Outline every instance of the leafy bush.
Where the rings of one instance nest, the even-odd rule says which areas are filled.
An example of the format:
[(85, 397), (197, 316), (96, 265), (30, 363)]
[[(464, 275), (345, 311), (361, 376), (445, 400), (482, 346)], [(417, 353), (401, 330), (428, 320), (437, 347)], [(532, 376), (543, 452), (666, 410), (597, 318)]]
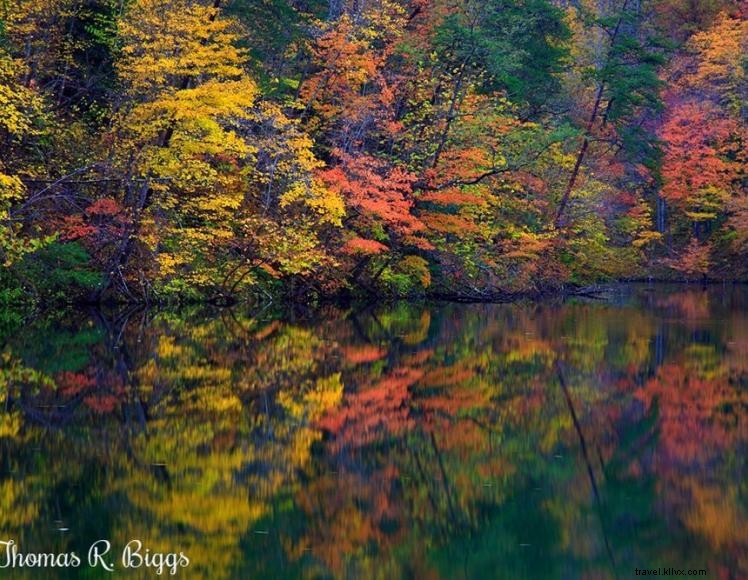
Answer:
[(57, 301), (70, 302), (84, 299), (103, 282), (103, 276), (91, 268), (89, 254), (83, 246), (76, 242), (65, 243), (55, 242), (27, 255), (14, 267), (18, 279), (31, 286), (34, 294), (46, 301)]

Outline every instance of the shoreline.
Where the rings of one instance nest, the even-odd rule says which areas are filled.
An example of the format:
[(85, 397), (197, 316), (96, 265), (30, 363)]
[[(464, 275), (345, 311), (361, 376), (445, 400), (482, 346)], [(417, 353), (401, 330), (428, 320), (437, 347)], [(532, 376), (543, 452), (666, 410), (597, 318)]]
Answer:
[(331, 305), (376, 304), (436, 302), (462, 304), (503, 304), (527, 301), (540, 302), (578, 297), (600, 299), (602, 295), (618, 288), (636, 285), (649, 285), (685, 287), (743, 286), (748, 284), (748, 280), (721, 280), (717, 279), (693, 280), (674, 280), (658, 278), (633, 278), (578, 286), (569, 285), (554, 289), (526, 291), (489, 290), (484, 293), (439, 292), (413, 295), (381, 295), (374, 293), (356, 294), (352, 293), (315, 297), (310, 300), (301, 300), (263, 294), (251, 295), (247, 294), (227, 297), (219, 296), (202, 299), (187, 298), (140, 300), (121, 300), (117, 299), (61, 301), (13, 302), (2, 305), (3, 311), (28, 310), (29, 314), (38, 314), (52, 310), (96, 308), (111, 309), (131, 308), (135, 310), (158, 308), (200, 306), (222, 308), (241, 306), (253, 306), (263, 309), (271, 306), (282, 309), (307, 309), (312, 310)]

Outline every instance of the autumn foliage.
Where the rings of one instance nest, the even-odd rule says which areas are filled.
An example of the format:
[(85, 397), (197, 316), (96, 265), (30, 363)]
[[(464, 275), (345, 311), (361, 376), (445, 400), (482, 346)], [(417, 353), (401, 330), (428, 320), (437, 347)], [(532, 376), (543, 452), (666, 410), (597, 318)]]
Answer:
[(746, 14), (743, 3), (723, 0), (707, 3), (654, 0), (641, 10), (630, 3), (580, 7), (550, 0), (457, 2), (413, 0), (293, 2), (286, 0), (134, 0), (121, 5), (110, 0), (20, 0), (0, 11), (0, 249), (2, 293), (15, 297), (143, 301), (164, 299), (231, 300), (239, 296), (280, 294), (297, 301), (342, 294), (441, 295), (488, 299), (511, 293), (537, 293), (607, 279), (652, 276), (675, 278), (743, 278), (747, 243), (745, 86)]

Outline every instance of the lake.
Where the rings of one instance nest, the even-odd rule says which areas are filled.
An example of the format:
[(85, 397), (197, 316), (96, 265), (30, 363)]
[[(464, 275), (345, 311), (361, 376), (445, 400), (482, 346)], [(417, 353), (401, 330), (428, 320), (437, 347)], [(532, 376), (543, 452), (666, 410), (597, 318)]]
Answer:
[(126, 577), (154, 577), (155, 567), (123, 568), (122, 547), (135, 538), (157, 566), (161, 554), (183, 552), (190, 564), (176, 573), (191, 578), (635, 578), (635, 569), (705, 570), (709, 578), (735, 578), (748, 574), (748, 490), (746, 479), (748, 388), (748, 289), (744, 286), (627, 286), (617, 287), (599, 298), (510, 304), (395, 304), (364, 307), (325, 307), (313, 313), (277, 315), (251, 309), (202, 307), (173, 310), (85, 311), (39, 317), (7, 340), (0, 352), (0, 540), (14, 539), (21, 552), (74, 552), (84, 560), (79, 570), (0, 569), (12, 577), (110, 577), (101, 567), (85, 568), (88, 546), (102, 538), (111, 543), (112, 566)]

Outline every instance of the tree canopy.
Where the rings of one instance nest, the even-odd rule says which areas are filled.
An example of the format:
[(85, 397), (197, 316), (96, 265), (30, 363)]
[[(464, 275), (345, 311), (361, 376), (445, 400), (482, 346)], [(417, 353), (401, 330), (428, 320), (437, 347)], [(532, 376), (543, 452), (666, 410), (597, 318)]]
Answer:
[(661, 0), (568, 3), (551, 0), (377, 0), (373, 2), (272, 0), (260, 2), (209, 0), (17, 0), (0, 8), (0, 259), (0, 291), (5, 299), (126, 300), (130, 301), (232, 299), (242, 295), (283, 295), (296, 301), (363, 292), (396, 296), (432, 294), (486, 299), (508, 293), (540, 293), (601, 280), (642, 277), (740, 279), (747, 277), (748, 215), (745, 186), (746, 12), (742, 2)]

